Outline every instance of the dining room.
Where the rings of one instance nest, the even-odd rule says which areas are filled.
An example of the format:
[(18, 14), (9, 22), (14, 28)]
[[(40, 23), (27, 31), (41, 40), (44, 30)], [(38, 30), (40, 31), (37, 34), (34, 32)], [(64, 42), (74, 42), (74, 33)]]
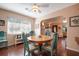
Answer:
[[(12, 4), (6, 3), (0, 3), (0, 56), (68, 56), (77, 55), (75, 56), (79, 55), (79, 50), (78, 46), (79, 42), (79, 28), (78, 26), (74, 28), (75, 27), (70, 25), (72, 24), (73, 25), (72, 21), (70, 24), (71, 17), (72, 19), (73, 17), (74, 16), (79, 15), (79, 10), (78, 12), (79, 4), (73, 3), (10, 3)], [(74, 22), (78, 23), (79, 21), (78, 22), (74, 21)], [(78, 17), (77, 20), (79, 17), (79, 16), (76, 17)], [(75, 24), (78, 25), (79, 25), (79, 24)]]

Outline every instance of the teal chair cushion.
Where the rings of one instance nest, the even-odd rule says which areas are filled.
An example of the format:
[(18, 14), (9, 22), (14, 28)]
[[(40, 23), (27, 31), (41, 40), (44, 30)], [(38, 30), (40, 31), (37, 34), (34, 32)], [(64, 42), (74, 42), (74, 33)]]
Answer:
[(4, 31), (0, 31), (0, 40), (5, 40), (6, 39), (5, 32)]
[(4, 37), (4, 32), (2, 31), (0, 31), (0, 37)]

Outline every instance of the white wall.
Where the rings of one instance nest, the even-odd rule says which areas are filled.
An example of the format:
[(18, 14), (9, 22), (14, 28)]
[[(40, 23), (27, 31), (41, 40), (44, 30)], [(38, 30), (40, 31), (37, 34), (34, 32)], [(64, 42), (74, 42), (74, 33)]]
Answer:
[[(4, 31), (7, 32), (7, 21), (9, 16), (14, 16), (12, 17), (23, 19), (27, 20), (27, 22), (30, 21), (32, 26), (32, 30), (35, 30), (35, 19), (30, 17), (26, 16), (16, 13), (9, 11), (1, 9), (0, 10), (0, 16), (2, 20), (5, 20), (5, 26), (0, 26), (0, 31)], [(8, 34), (7, 33), (8, 46), (15, 44), (14, 43), (14, 39), (15, 39), (14, 35)]]
[(67, 20), (67, 48), (70, 49), (74, 50), (75, 51), (79, 52), (79, 45), (76, 43), (75, 38), (75, 37), (79, 37), (79, 27), (70, 27), (69, 24), (69, 17), (75, 16), (79, 16), (79, 4), (76, 4), (74, 5), (63, 9), (49, 14), (43, 17), (45, 19), (52, 18), (58, 16), (62, 16), (66, 18)]

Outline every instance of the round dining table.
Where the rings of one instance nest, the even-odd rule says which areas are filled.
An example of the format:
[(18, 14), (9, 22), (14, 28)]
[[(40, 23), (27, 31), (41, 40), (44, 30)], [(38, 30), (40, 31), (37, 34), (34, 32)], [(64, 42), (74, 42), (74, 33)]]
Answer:
[(51, 40), (51, 37), (49, 36), (43, 35), (39, 35), (41, 36), (32, 36), (28, 38), (30, 42), (37, 43), (39, 47), (39, 51), (41, 54), (42, 48), (43, 43), (48, 42), (52, 41)]

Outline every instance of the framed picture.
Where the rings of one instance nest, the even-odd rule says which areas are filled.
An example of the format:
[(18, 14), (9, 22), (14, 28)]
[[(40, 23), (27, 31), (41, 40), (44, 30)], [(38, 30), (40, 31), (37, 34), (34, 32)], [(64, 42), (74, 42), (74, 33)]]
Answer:
[(72, 27), (79, 27), (79, 16), (72, 16), (74, 17), (70, 17), (69, 20), (69, 26)]
[(5, 26), (5, 21), (4, 20), (0, 20), (0, 26)]

